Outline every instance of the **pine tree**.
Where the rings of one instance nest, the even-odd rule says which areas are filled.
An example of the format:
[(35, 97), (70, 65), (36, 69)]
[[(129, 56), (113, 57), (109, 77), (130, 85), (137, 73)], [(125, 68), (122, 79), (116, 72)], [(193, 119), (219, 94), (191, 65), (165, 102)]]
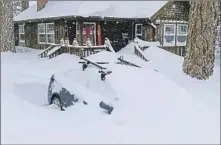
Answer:
[(23, 11), (29, 7), (29, 0), (16, 0), (14, 1), (13, 2), (13, 16), (16, 16)]
[(196, 78), (200, 80), (204, 80), (209, 79), (209, 77), (213, 75), (213, 71), (215, 55), (215, 51), (214, 50), (216, 33), (217, 21), (217, 9), (218, 3), (217, 1), (205, 0), (201, 0), (197, 1), (191, 1), (190, 6), (189, 26), (188, 30), (187, 47), (187, 52), (185, 58), (184, 56), (183, 70), (186, 74), (194, 78)]
[(21, 5), (21, 1), (20, 0), (17, 0), (13, 1), (13, 16), (17, 16), (22, 10)]
[(9, 51), (16, 52), (15, 48), (14, 35), (14, 31), (13, 14), (13, 6), (12, 1), (8, 0), (0, 0), (0, 40), (1, 52)]

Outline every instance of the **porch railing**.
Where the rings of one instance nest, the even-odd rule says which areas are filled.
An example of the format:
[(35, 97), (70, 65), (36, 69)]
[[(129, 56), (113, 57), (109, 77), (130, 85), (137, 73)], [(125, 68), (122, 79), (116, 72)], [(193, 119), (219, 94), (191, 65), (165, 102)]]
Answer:
[(80, 46), (76, 43), (78, 42), (73, 42), (74, 45), (70, 45), (66, 42), (64, 45), (64, 41), (61, 40), (61, 44), (57, 45), (51, 49), (47, 52), (47, 57), (50, 59), (55, 57), (63, 53), (67, 53), (75, 55), (81, 57), (85, 57), (94, 54), (103, 50), (105, 50), (113, 52), (113, 49), (109, 41), (105, 41), (105, 45), (97, 46), (91, 46), (90, 43), (88, 45), (84, 46)]

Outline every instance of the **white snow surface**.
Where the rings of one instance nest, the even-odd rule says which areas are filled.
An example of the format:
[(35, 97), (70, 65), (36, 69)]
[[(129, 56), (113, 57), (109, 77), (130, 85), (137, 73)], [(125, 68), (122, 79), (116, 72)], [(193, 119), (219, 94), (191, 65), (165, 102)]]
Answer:
[[(183, 74), (181, 69), (183, 59), (180, 57), (153, 46), (144, 51), (148, 56), (149, 62), (145, 62), (133, 54), (130, 49), (131, 43), (118, 54), (102, 51), (97, 54), (89, 56), (88, 59), (95, 61), (103, 61), (116, 62), (118, 57), (122, 55), (130, 61), (142, 65), (143, 68), (139, 68), (111, 63), (104, 66), (113, 71), (103, 83), (100, 79), (100, 75), (97, 72), (97, 68), (90, 66), (83, 72), (79, 63), (79, 58), (75, 56), (67, 54), (63, 54), (52, 59), (41, 59), (37, 57), (38, 51), (20, 51), (15, 54), (7, 52), (1, 52), (1, 65), (2, 69), (1, 78), (1, 99), (2, 119), (1, 138), (3, 144), (67, 144), (90, 143), (118, 143), (173, 144), (201, 143), (210, 144), (218, 144), (220, 141), (220, 67), (217, 62), (215, 66), (215, 72), (212, 78), (206, 81), (200, 81), (190, 78)], [(52, 74), (66, 87), (75, 93), (78, 97), (88, 101), (88, 106), (78, 103), (68, 108), (64, 112), (47, 105), (47, 88)], [(114, 108), (113, 113), (109, 115), (105, 113), (99, 107), (99, 101), (109, 102)], [(157, 68), (159, 72), (152, 71)]]
[(37, 4), (32, 5), (32, 6), (18, 15), (18, 16), (14, 17), (14, 21), (29, 20), (47, 18), (59, 17), (68, 16), (81, 16), (86, 17), (91, 16), (110, 17), (131, 18), (148, 18), (150, 17), (162, 7), (167, 1), (49, 1), (43, 9), (39, 11), (37, 11)]

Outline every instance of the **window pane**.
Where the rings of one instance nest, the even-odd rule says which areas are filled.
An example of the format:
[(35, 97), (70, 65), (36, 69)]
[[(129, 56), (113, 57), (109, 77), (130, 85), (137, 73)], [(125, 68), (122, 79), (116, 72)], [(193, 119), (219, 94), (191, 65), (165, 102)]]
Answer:
[(142, 33), (142, 25), (136, 25), (136, 34), (141, 35)]
[(45, 33), (45, 25), (43, 24), (39, 24), (38, 27), (38, 32), (41, 33)]
[(47, 33), (54, 33), (54, 24), (47, 24)]
[(24, 25), (19, 25), (19, 33), (24, 33)]
[(142, 25), (137, 25), (137, 29), (142, 29)]
[(178, 26), (178, 34), (182, 35), (186, 35), (187, 33), (187, 26), (183, 25), (179, 25), (181, 26)]
[(173, 43), (174, 39), (174, 36), (164, 36), (167, 43)]
[(46, 35), (44, 34), (39, 34), (39, 42), (46, 42)]
[(137, 29), (137, 34), (142, 34), (142, 33), (141, 29)]
[(47, 37), (48, 43), (54, 43), (54, 34), (48, 34)]
[(187, 36), (177, 36), (177, 41), (181, 43), (186, 42)]
[(25, 35), (24, 34), (20, 34), (20, 41), (24, 41), (25, 39)]
[(175, 34), (174, 29), (174, 25), (166, 25), (165, 28), (165, 34)]

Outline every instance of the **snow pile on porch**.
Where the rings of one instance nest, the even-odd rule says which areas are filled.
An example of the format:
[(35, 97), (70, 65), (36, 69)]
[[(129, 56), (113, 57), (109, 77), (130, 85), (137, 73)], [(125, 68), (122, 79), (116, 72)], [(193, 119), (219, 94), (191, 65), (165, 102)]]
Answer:
[(155, 46), (153, 47), (160, 46), (161, 46), (159, 41), (145, 41), (136, 37), (134, 40), (134, 42), (138, 44), (138, 46), (142, 47), (151, 46)]
[[(81, 76), (81, 65), (77, 62), (81, 59), (75, 56), (67, 54), (63, 54), (51, 59), (40, 59), (36, 57), (38, 53), (34, 51), (14, 54), (10, 53), (1, 53), (2, 60), (1, 63), (2, 70), (1, 77), (2, 89), (1, 87), (2, 121), (2, 143), (34, 144), (71, 144), (86, 143), (91, 144), (118, 143), (169, 144), (192, 144), (196, 143), (201, 144), (218, 144), (220, 140), (220, 107), (219, 86), (220, 82), (219, 71), (219, 67), (215, 65), (215, 73), (211, 80), (205, 81), (197, 81), (187, 77), (182, 73), (180, 73), (180, 59), (165, 51), (157, 48), (145, 49), (155, 68), (159, 69), (158, 73), (147, 67), (151, 64), (146, 62), (144, 68), (139, 68), (111, 63), (110, 65), (105, 65), (114, 72), (107, 77), (106, 81), (102, 82), (95, 68), (91, 65)], [(50, 77), (53, 73), (61, 73), (68, 72), (75, 80), (69, 84), (79, 91), (83, 90), (81, 97), (88, 100), (88, 106), (78, 103), (62, 112), (45, 105), (47, 102), (47, 89)], [(118, 54), (103, 52), (87, 57), (93, 60), (106, 60), (114, 62)], [(114, 112), (110, 115), (106, 115), (99, 107), (97, 103), (101, 100), (108, 100), (114, 107)], [(105, 87), (100, 94), (98, 91), (101, 84)], [(96, 91), (87, 86), (97, 87)], [(82, 79), (86, 80), (86, 84), (82, 84)], [(131, 58), (130, 61), (137, 62), (137, 60)], [(125, 58), (128, 54), (122, 54)], [(100, 95), (104, 93), (108, 95)]]

